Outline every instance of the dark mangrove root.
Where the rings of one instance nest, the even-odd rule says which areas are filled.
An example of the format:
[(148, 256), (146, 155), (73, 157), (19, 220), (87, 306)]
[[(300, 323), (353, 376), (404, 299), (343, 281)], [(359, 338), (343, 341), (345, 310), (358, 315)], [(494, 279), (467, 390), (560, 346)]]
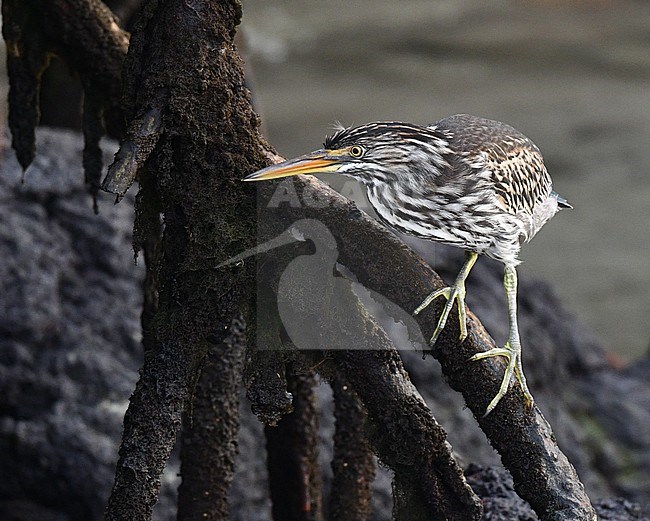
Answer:
[(265, 431), (267, 442), (267, 460), (273, 516), (274, 521), (323, 521), (322, 506), (320, 468), (318, 460), (318, 426), (313, 389), (315, 382), (313, 373), (297, 374), (289, 368), (286, 374), (289, 392), (293, 395), (293, 412), (285, 416), (274, 426), (266, 426)]
[(197, 384), (191, 408), (185, 412), (182, 436), (181, 455), (181, 469), (182, 483), (179, 489), (177, 521), (228, 521), (228, 495), (233, 475), (239, 431), (239, 389), (241, 384), (245, 346), (245, 324), (240, 316), (232, 322), (229, 336), (220, 342), (221, 331), (216, 332), (215, 337), (207, 337), (211, 344)]
[(286, 377), (286, 367), (281, 351), (262, 350), (251, 353), (249, 362), (247, 366), (247, 390), (246, 395), (251, 405), (251, 410), (265, 426), (275, 426), (285, 416), (295, 409), (292, 401), (293, 395), (289, 392)]
[[(230, 335), (232, 317), (253, 309), (255, 280), (254, 261), (237, 270), (215, 270), (215, 266), (254, 244), (256, 233), (255, 194), (238, 182), (246, 173), (266, 165), (260, 146), (257, 124), (243, 80), (242, 66), (232, 41), (242, 8), (236, 1), (168, 1), (148, 0), (144, 3), (124, 67), (125, 107), (132, 131), (145, 137), (141, 149), (146, 157), (145, 171), (152, 177), (141, 188), (155, 192), (137, 199), (135, 237), (136, 248), (146, 246), (147, 237), (154, 237), (147, 255), (154, 259), (151, 275), (159, 286), (153, 290), (143, 338), (147, 351), (141, 375), (127, 412), (114, 485), (105, 516), (108, 520), (149, 521), (160, 486), (160, 475), (169, 456), (184, 412), (189, 411), (194, 387), (210, 346), (227, 346), (222, 341)], [(183, 494), (183, 512), (188, 516), (204, 489), (185, 465), (187, 480)], [(202, 424), (189, 437), (190, 458), (205, 440)], [(203, 422), (212, 414), (209, 388), (204, 388), (205, 406), (198, 409)], [(222, 384), (227, 386), (238, 373), (237, 363), (213, 370), (231, 372)], [(161, 212), (164, 226), (159, 255), (156, 251), (160, 227), (156, 213)], [(220, 453), (225, 459), (219, 461), (227, 479), (230, 456)], [(225, 437), (233, 436), (234, 420), (231, 416)], [(225, 492), (213, 487), (214, 497), (222, 497)], [(209, 508), (202, 501), (197, 509)], [(203, 476), (205, 467), (195, 470)], [(215, 449), (210, 443), (204, 449)]]
[(255, 311), (250, 313), (256, 322), (251, 325), (255, 335), (255, 345), (250, 345), (245, 369), (246, 395), (250, 402), (252, 411), (265, 426), (275, 426), (286, 415), (294, 411), (293, 397), (289, 389), (286, 366), (289, 361), (282, 340), (282, 324), (275, 305), (276, 300), (270, 286), (259, 282), (270, 278), (277, 270), (272, 258), (258, 266), (257, 303)]
[(376, 470), (372, 451), (367, 438), (367, 412), (354, 389), (340, 375), (335, 375), (330, 382), (334, 397), (334, 413), (336, 421), (336, 428), (334, 436), (334, 453), (332, 463), (333, 477), (329, 505), (330, 521), (369, 521), (371, 517), (371, 485), (374, 479)]
[(13, 138), (12, 144), (23, 170), (30, 165), (34, 156), (34, 129), (39, 119), (38, 95), (42, 73), (47, 66), (51, 55), (58, 56), (81, 77), (85, 93), (84, 109), (89, 111), (84, 120), (84, 133), (88, 140), (84, 163), (90, 192), (96, 195), (97, 183), (101, 174), (101, 163), (97, 163), (98, 151), (96, 143), (103, 132), (103, 125), (99, 120), (104, 119), (110, 135), (120, 136), (124, 128), (123, 113), (121, 107), (121, 68), (129, 44), (129, 35), (119, 28), (110, 10), (99, 0), (3, 0), (3, 33), (7, 48), (7, 63), (10, 87), (9, 98), (9, 124)]
[(377, 328), (371, 333), (376, 350), (359, 350), (333, 351), (327, 354), (332, 358), (336, 373), (342, 374), (356, 392), (368, 413), (368, 430), (371, 446), (381, 461), (394, 471), (394, 519), (402, 521), (426, 519), (433, 520), (469, 521), (480, 519), (482, 509), (480, 502), (465, 480), (461, 469), (455, 461), (444, 430), (437, 422), (410, 380), (398, 354), (381, 328)]
[[(594, 510), (573, 467), (557, 445), (550, 426), (536, 406), (530, 413), (525, 410), (523, 395), (514, 387), (489, 416), (483, 416), (490, 397), (496, 394), (504, 369), (501, 362), (494, 359), (482, 364), (467, 363), (472, 354), (494, 348), (494, 343), (475, 316), (470, 313), (469, 337), (459, 344), (458, 320), (452, 317), (431, 354), (439, 361), (450, 386), (463, 394), (466, 402), (513, 477), (517, 493), (531, 504), (541, 520), (593, 521)], [(361, 284), (384, 296), (405, 310), (413, 310), (434, 289), (443, 287), (443, 282), (424, 262), (396, 237), (342, 196), (313, 177), (300, 176), (281, 181), (292, 184), (287, 188), (299, 202), (318, 200), (318, 204), (284, 205), (267, 208), (273, 218), (287, 226), (306, 217), (320, 220), (337, 240), (338, 260), (356, 276)], [(426, 339), (430, 337), (443, 304), (436, 303), (416, 318)], [(274, 184), (267, 189), (269, 200), (278, 187)], [(350, 379), (360, 395), (362, 390)], [(361, 365), (369, 363), (372, 359), (367, 359)]]
[(146, 356), (155, 349), (155, 330), (153, 320), (159, 308), (160, 271), (162, 251), (163, 229), (161, 218), (161, 206), (156, 187), (155, 173), (145, 167), (140, 171), (139, 180), (139, 190), (136, 197), (136, 212), (134, 226), (133, 247), (136, 257), (141, 250), (144, 256), (146, 273), (142, 286), (143, 290), (143, 305), (141, 313), (141, 326), (143, 333), (143, 346)]
[(82, 128), (84, 139), (83, 163), (86, 187), (93, 199), (93, 209), (96, 215), (98, 213), (97, 196), (99, 191), (103, 165), (103, 154), (100, 145), (100, 141), (105, 132), (103, 121), (103, 106), (102, 101), (90, 87), (86, 87), (85, 91), (83, 107)]
[(102, 190), (111, 193), (116, 194), (118, 202), (135, 181), (137, 173), (144, 165), (149, 156), (154, 149), (162, 133), (161, 109), (162, 105), (150, 109), (131, 120), (125, 137), (122, 141), (118, 150), (115, 155), (114, 161), (109, 167), (108, 172), (101, 185)]
[[(350, 281), (341, 276), (334, 276), (335, 256), (334, 239), (321, 222), (313, 220), (299, 220), (290, 226), (288, 232), (281, 233), (271, 244), (281, 245), (264, 257), (276, 263), (276, 276), (264, 280), (264, 286), (273, 289), (277, 295), (274, 300), (288, 336), (313, 368), (330, 381), (340, 378), (356, 392), (361, 403), (357, 405), (368, 412), (367, 431), (372, 449), (382, 461), (394, 471), (401, 485), (412, 489), (409, 494), (413, 501), (400, 512), (400, 519), (421, 519), (470, 521), (478, 518), (481, 511), (479, 501), (465, 481), (461, 468), (456, 464), (444, 432), (412, 384), (391, 341), (384, 331), (364, 309)], [(368, 445), (361, 439), (366, 435), (358, 417), (348, 423), (344, 414), (336, 429), (342, 436), (354, 430), (356, 439), (350, 442), (366, 447), (354, 458), (361, 458), (360, 465), (368, 465)], [(344, 465), (343, 456), (339, 453), (334, 463)], [(270, 231), (268, 223), (259, 227)], [(359, 486), (368, 487), (371, 480)], [(357, 505), (362, 513), (365, 506)]]

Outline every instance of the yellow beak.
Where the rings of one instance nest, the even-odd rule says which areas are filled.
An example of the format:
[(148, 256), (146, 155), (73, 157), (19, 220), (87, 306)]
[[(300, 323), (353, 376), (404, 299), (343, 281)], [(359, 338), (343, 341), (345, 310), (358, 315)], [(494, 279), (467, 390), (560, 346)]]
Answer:
[(306, 155), (267, 167), (243, 178), (242, 181), (254, 181), (267, 180), (302, 174), (330, 173), (338, 171), (341, 165), (337, 158), (327, 157), (326, 150), (320, 150)]

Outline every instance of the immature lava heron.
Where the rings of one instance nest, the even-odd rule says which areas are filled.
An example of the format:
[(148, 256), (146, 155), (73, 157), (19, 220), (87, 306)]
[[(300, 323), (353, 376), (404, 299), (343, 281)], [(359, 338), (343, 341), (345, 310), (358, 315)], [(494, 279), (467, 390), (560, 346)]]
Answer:
[(340, 129), (325, 141), (323, 149), (264, 169), (246, 177), (244, 181), (257, 181), (301, 174), (336, 173), (353, 177), (365, 185), (370, 203), (383, 223), (403, 233), (463, 248), (466, 252), (466, 260), (453, 285), (433, 292), (414, 312), (419, 313), (435, 299), (443, 295), (447, 302), (431, 340), (433, 346), (444, 327), (455, 301), (458, 307), (461, 341), (467, 336), (465, 301), (465, 281), (479, 253), (496, 259), (505, 264), (504, 284), (509, 314), (509, 336), (505, 346), (474, 355), (471, 360), (500, 356), (506, 357), (508, 365), (498, 393), (487, 407), (487, 415), (507, 392), (513, 373), (522, 389), (529, 408), (533, 401), (523, 373), (516, 310), (518, 254), (522, 243), (530, 241), (543, 225), (562, 207), (571, 206), (552, 189), (552, 183), (539, 150), (527, 137), (506, 124), (468, 115), (454, 115), (426, 127), (400, 122), (377, 122), (357, 127)]

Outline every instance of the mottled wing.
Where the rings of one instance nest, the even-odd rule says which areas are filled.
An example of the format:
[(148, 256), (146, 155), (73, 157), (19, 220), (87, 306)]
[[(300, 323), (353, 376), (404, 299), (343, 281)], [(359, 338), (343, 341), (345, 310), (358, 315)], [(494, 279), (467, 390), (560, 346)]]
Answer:
[(511, 214), (525, 213), (532, 214), (534, 206), (543, 201), (551, 194), (552, 188), (551, 179), (544, 165), (540, 151), (531, 140), (510, 126), (503, 123), (467, 115), (456, 115), (440, 121), (436, 124), (438, 129), (448, 132), (452, 147), (464, 163), (472, 168), (489, 172), (495, 195), (500, 206)]
[(486, 167), (492, 171), (495, 192), (498, 200), (507, 211), (514, 214), (522, 212), (532, 215), (534, 206), (547, 198), (551, 192), (551, 179), (544, 165), (541, 154), (533, 143), (527, 139), (523, 142), (513, 140), (499, 145), (495, 145), (493, 149), (486, 152)]

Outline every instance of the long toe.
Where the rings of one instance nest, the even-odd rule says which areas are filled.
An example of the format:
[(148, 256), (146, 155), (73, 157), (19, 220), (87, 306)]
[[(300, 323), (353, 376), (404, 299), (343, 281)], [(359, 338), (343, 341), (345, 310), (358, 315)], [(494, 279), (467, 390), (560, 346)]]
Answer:
[(516, 364), (516, 360), (514, 354), (509, 350), (508, 364), (498, 392), (489, 404), (483, 416), (487, 416), (498, 404), (503, 397), (507, 394), (514, 371), (515, 373)]
[(462, 341), (466, 338), (467, 334), (465, 303), (465, 281), (472, 267), (478, 258), (478, 254), (467, 250), (466, 255), (466, 259), (453, 285), (436, 291), (429, 295), (424, 301), (413, 313), (418, 314), (434, 300), (440, 296), (445, 296), (447, 303), (439, 320), (437, 326), (431, 339), (431, 345), (435, 344), (439, 335), (445, 326), (449, 315), (453, 307), (454, 301), (457, 303), (460, 323), (460, 340)]
[(440, 289), (432, 293), (415, 309), (414, 314), (418, 314), (427, 307), (437, 298), (443, 296), (448, 299), (430, 341), (430, 345), (434, 345), (443, 329), (445, 328), (448, 318), (455, 304), (457, 304), (460, 324), (460, 341), (464, 340), (467, 336), (467, 327), (466, 322), (467, 320), (465, 306), (465, 289), (462, 281), (458, 282), (452, 286)]
[(519, 347), (512, 348), (508, 342), (506, 346), (493, 348), (487, 351), (475, 354), (468, 360), (476, 361), (492, 357), (503, 356), (507, 358), (508, 362), (499, 390), (488, 406), (484, 415), (488, 415), (498, 404), (503, 397), (507, 394), (513, 375), (518, 382), (524, 396), (527, 410), (530, 411), (534, 402), (532, 395), (529, 391), (523, 371), (521, 359), (521, 351)]
[(446, 287), (433, 292), (425, 298), (425, 300), (412, 312), (416, 315), (418, 314), (431, 304), (437, 297), (444, 296), (448, 300), (450, 299), (452, 287)]
[(524, 396), (526, 408), (529, 413), (531, 411), (534, 403), (534, 399), (527, 385), (526, 379), (522, 367), (521, 357), (520, 354), (517, 358), (517, 363), (514, 370), (515, 376), (519, 384), (521, 389)]
[(509, 360), (513, 352), (509, 349), (504, 347), (502, 348), (496, 347), (484, 352), (477, 353), (468, 359), (471, 361), (476, 361), (488, 358), (502, 356), (507, 357)]
[(504, 347), (496, 347), (484, 352), (478, 353), (474, 355), (470, 358), (471, 362), (489, 358), (502, 356), (507, 358), (508, 362), (505, 373), (498, 391), (496, 395), (488, 405), (484, 416), (486, 416), (493, 410), (508, 391), (513, 374), (517, 373), (518, 361), (518, 350), (512, 348), (508, 342)]
[(460, 334), (459, 339), (461, 342), (464, 341), (468, 334), (467, 327), (467, 318), (465, 302), (464, 298), (460, 294), (457, 299), (458, 312), (460, 327)]
[(455, 289), (452, 287), (447, 287), (438, 290), (430, 294), (414, 312), (415, 316), (431, 304), (437, 297), (444, 297), (448, 300), (438, 321), (436, 328), (430, 341), (430, 345), (434, 345), (445, 326), (454, 302), (457, 297)]
[(437, 340), (439, 333), (445, 328), (448, 318), (453, 307), (456, 296), (452, 288), (450, 296), (446, 304), (440, 317), (435, 331), (431, 341), (432, 345)]

